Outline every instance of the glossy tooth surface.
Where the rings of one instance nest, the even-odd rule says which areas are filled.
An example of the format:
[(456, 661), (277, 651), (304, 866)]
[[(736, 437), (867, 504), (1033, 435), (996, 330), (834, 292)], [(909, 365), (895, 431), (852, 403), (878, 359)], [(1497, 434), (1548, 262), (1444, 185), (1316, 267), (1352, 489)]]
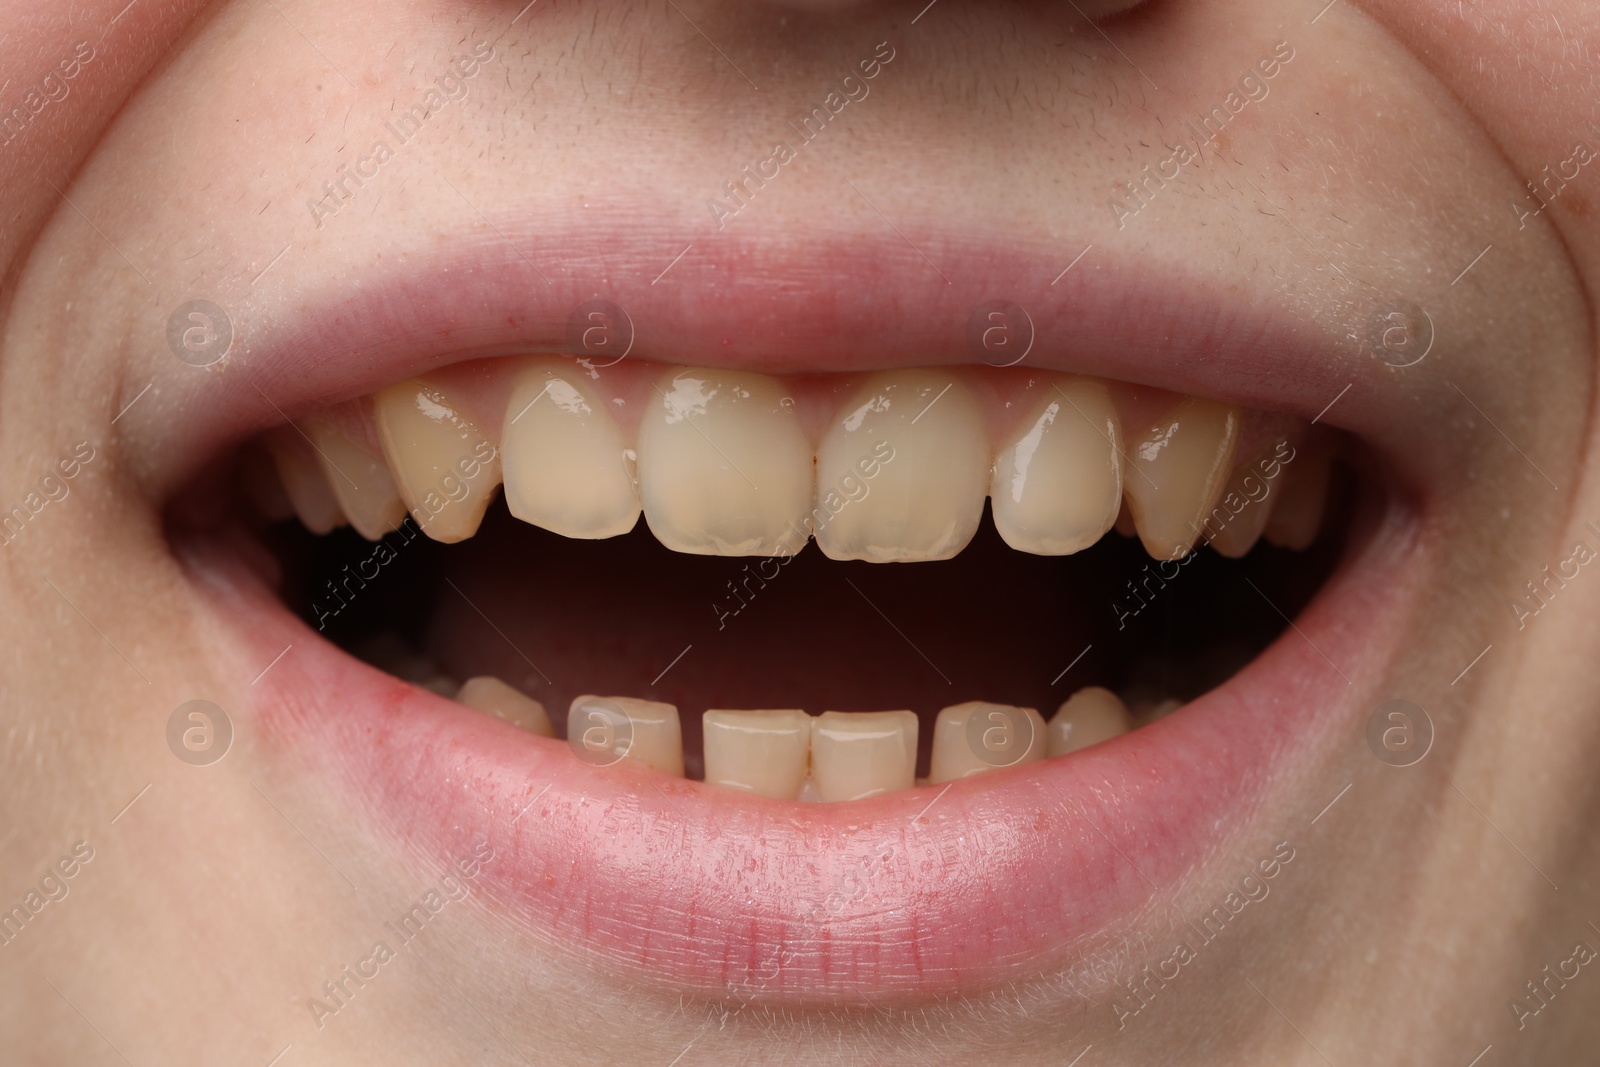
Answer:
[(707, 710), (703, 717), (705, 782), (777, 799), (796, 800), (800, 796), (808, 771), (811, 737), (810, 717), (800, 710)]
[(657, 398), (646, 407), (639, 430), (639, 479), (644, 511), (651, 531), (663, 545), (678, 552), (717, 555), (791, 555), (805, 545), (805, 522), (812, 500), (813, 450), (779, 381), (760, 375), (720, 370), (684, 369), (656, 383)]
[(484, 675), (468, 679), (454, 696), (458, 702), (485, 712), (530, 732), (545, 737), (554, 737), (553, 726), (543, 705), (496, 677)]
[(325, 534), (347, 522), (336, 496), (311, 448), (291, 425), (268, 435), (267, 444), (281, 484), (296, 514), (307, 530), (314, 534)]
[(351, 525), (367, 539), (375, 541), (398, 526), (407, 512), (384, 458), (357, 444), (345, 431), (331, 412), (321, 412), (304, 419), (301, 425), (315, 447), (325, 475)]
[(1322, 524), (1329, 492), (1332, 450), (1325, 441), (1311, 439), (1297, 446), (1293, 458), (1284, 463), (1275, 505), (1268, 519), (1264, 534), (1268, 541), (1281, 547), (1297, 550), (1308, 548), (1316, 539)]
[(951, 374), (927, 369), (874, 374), (847, 399), (818, 449), (812, 527), (819, 547), (831, 559), (883, 562), (949, 559), (965, 547), (975, 533), (989, 486), (992, 458), (981, 413), (966, 387)]
[(1059, 555), (1077, 552), (1094, 544), (1115, 524), (1123, 500), (1119, 418), (1106, 387), (1090, 380), (1048, 376), (1049, 385), (1035, 405), (1035, 415), (1024, 424), (1018, 438), (997, 455), (990, 490), (995, 526), (1006, 543), (1016, 550), (1040, 555)]
[(811, 721), (812, 778), (820, 799), (826, 803), (859, 799), (914, 787), (918, 726), (917, 716), (909, 710), (860, 713), (826, 712)]
[(521, 520), (571, 538), (606, 538), (630, 532), (641, 511), (629, 454), (620, 427), (581, 368), (569, 360), (551, 358), (531, 361), (513, 377), (501, 445), (506, 502), (511, 513)]
[(1249, 462), (1241, 464), (1234, 469), (1218, 501), (1203, 525), (1211, 547), (1226, 558), (1240, 558), (1247, 554), (1261, 536), (1277, 500), (1282, 468), (1277, 444), (1263, 450)]
[(973, 701), (945, 708), (939, 712), (934, 726), (929, 782), (935, 784), (1041, 760), (1046, 756), (1046, 724), (1036, 709)]
[(412, 379), (380, 391), (374, 398), (375, 416), (386, 457), (403, 500), (422, 530), (438, 542), (457, 542), (473, 536), (501, 480), (499, 450), (485, 438), (471, 418), (464, 414), (444, 389), (424, 379)]
[(1124, 479), (1124, 491), (1142, 543), (1152, 558), (1177, 559), (1187, 554), (1201, 534), (1201, 525), (1223, 490), (1231, 466), (1239, 435), (1240, 417), (1237, 408), (1191, 396), (1182, 400), (1167, 418), (1130, 437), (1130, 465)]
[[(679, 715), (676, 707), (672, 704), (625, 697), (598, 698), (593, 695), (585, 695), (574, 699), (569, 708), (568, 721), (568, 739), (580, 735), (594, 723), (587, 706), (594, 702), (603, 707), (619, 709), (627, 717), (629, 735), (620, 746), (620, 759), (637, 761), (669, 774), (682, 777), (684, 773), (683, 747)], [(598, 762), (615, 762), (608, 759)]]
[(1131, 716), (1123, 702), (1115, 693), (1100, 687), (1088, 687), (1079, 690), (1060, 706), (1047, 727), (1047, 753), (1052, 757), (1076, 751), (1129, 732), (1132, 728)]

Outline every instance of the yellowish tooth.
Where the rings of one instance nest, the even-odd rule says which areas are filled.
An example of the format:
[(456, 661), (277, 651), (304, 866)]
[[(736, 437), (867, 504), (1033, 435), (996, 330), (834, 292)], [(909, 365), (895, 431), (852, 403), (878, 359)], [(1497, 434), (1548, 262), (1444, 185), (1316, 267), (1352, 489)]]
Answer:
[(454, 696), (458, 702), (485, 712), (530, 732), (545, 737), (554, 737), (553, 725), (542, 703), (527, 696), (495, 676), (477, 676), (467, 680)]
[(325, 534), (347, 522), (340, 504), (310, 447), (292, 426), (267, 435), (267, 445), (281, 482), (295, 513), (306, 528), (314, 534)]
[(602, 698), (585, 694), (573, 700), (568, 713), (568, 743), (588, 762), (605, 765), (626, 759), (637, 761), (669, 774), (681, 777), (685, 774), (679, 713), (673, 704), (625, 697)]
[(990, 480), (992, 460), (981, 412), (966, 386), (952, 373), (934, 370), (911, 370), (872, 374), (845, 402), (817, 452), (816, 496), (811, 521), (818, 546), (831, 559), (881, 562), (951, 559), (967, 545), (978, 527)]
[(934, 726), (929, 782), (935, 784), (1045, 759), (1046, 753), (1046, 726), (1037, 709), (973, 701), (944, 708), (939, 712)]
[(591, 539), (616, 536), (633, 530), (641, 510), (630, 457), (620, 426), (593, 385), (572, 361), (549, 357), (530, 361), (513, 377), (501, 445), (506, 503), (513, 516), (566, 537)]
[(1131, 716), (1123, 702), (1115, 693), (1100, 687), (1087, 687), (1079, 690), (1060, 706), (1047, 726), (1047, 750), (1050, 758), (1076, 751), (1129, 732), (1132, 728)]
[(845, 801), (865, 798), (913, 787), (918, 733), (918, 717), (909, 710), (859, 713), (826, 712), (811, 721), (812, 776), (819, 798), (825, 802)]
[(1278, 448), (1276, 444), (1266, 448), (1250, 461), (1235, 468), (1217, 502), (1203, 523), (1203, 528), (1212, 548), (1225, 557), (1240, 558), (1247, 554), (1259, 539), (1268, 521), (1278, 496), (1272, 481), (1262, 475), (1268, 464), (1274, 463)]
[(1221, 494), (1231, 466), (1239, 435), (1240, 419), (1238, 408), (1191, 396), (1181, 401), (1171, 415), (1131, 440), (1130, 468), (1124, 479), (1124, 491), (1140, 537), (1148, 553), (1156, 559), (1179, 559), (1187, 554), (1201, 534), (1201, 524)]
[(398, 526), (405, 516), (406, 510), (385, 460), (353, 441), (327, 413), (319, 413), (308, 417), (301, 424), (315, 448), (324, 473), (351, 525), (368, 540), (378, 540)]
[(990, 490), (995, 525), (1005, 542), (1018, 551), (1044, 555), (1071, 554), (1095, 544), (1116, 521), (1122, 501), (1122, 466), (1118, 415), (1106, 387), (1093, 380), (1048, 376), (1049, 386), (1035, 403), (1035, 414), (1023, 425), (1020, 437), (997, 455)]
[(802, 710), (707, 710), (703, 716), (705, 782), (777, 799), (796, 800), (800, 796), (808, 771), (811, 737), (810, 717)]
[(812, 493), (813, 452), (781, 384), (767, 376), (723, 370), (681, 369), (655, 385), (659, 396), (647, 406), (639, 429), (638, 470), (644, 513), (654, 535), (665, 546), (677, 552), (718, 555), (791, 555), (803, 547)]
[(1311, 439), (1295, 447), (1292, 459), (1284, 460), (1275, 504), (1263, 534), (1273, 544), (1294, 550), (1303, 550), (1314, 542), (1321, 528), (1329, 492), (1332, 451), (1325, 442)]
[(380, 391), (374, 398), (375, 417), (386, 457), (403, 501), (426, 534), (440, 542), (458, 542), (474, 535), (502, 477), (498, 450), (485, 438), (471, 418), (462, 412), (445, 390), (425, 379), (412, 379)]

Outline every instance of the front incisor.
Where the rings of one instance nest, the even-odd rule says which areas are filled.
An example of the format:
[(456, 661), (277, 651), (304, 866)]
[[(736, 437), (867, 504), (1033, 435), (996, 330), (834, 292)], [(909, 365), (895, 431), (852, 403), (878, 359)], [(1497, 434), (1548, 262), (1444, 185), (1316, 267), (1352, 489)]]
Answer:
[(791, 555), (803, 545), (812, 494), (813, 450), (779, 381), (765, 376), (724, 370), (686, 369), (671, 373), (652, 385), (657, 396), (647, 403), (639, 430), (639, 479), (645, 517), (660, 543), (677, 552), (719, 555)]
[(820, 799), (825, 802), (856, 800), (914, 787), (918, 728), (917, 716), (909, 710), (892, 711), (844, 713), (829, 711), (811, 721), (812, 777)]
[(613, 537), (633, 530), (641, 511), (623, 432), (593, 385), (572, 361), (548, 357), (529, 360), (513, 375), (501, 443), (506, 503), (513, 517), (570, 538), (592, 539)]
[(810, 717), (800, 710), (707, 710), (702, 717), (706, 783), (777, 799), (794, 800), (799, 797), (808, 772), (811, 735)]
[(991, 456), (984, 420), (968, 388), (951, 373), (934, 370), (909, 370), (871, 374), (843, 405), (819, 447), (816, 466), (816, 501), (811, 520), (819, 548), (831, 559), (881, 562), (951, 559), (967, 545), (978, 528), (990, 482)]

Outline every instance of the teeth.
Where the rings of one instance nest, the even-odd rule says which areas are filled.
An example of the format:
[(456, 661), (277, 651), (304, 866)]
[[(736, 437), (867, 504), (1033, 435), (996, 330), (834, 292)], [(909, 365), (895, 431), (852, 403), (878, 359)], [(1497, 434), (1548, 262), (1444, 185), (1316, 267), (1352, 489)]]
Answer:
[(545, 737), (554, 737), (553, 726), (542, 704), (494, 676), (477, 676), (467, 680), (454, 696), (458, 702), (485, 712), (530, 732)]
[(806, 781), (811, 741), (810, 717), (801, 710), (708, 710), (703, 717), (705, 780), (709, 783), (777, 799), (797, 800)]
[(651, 530), (663, 545), (678, 552), (717, 555), (791, 555), (805, 544), (805, 519), (811, 503), (813, 450), (778, 382), (765, 376), (717, 370), (681, 370), (657, 384), (658, 401), (647, 406), (639, 431), (639, 478), (644, 511)]
[(1281, 471), (1281, 464), (1277, 459), (1279, 445), (1273, 445), (1264, 450), (1250, 462), (1240, 465), (1234, 469), (1216, 505), (1207, 518), (1204, 525), (1211, 547), (1226, 558), (1240, 558), (1247, 554), (1260, 537), (1276, 502), (1273, 480), (1264, 476), (1267, 470)]
[(1107, 389), (1097, 382), (1062, 377), (1048, 388), (1019, 439), (997, 455), (990, 492), (995, 525), (1002, 538), (1015, 550), (1044, 555), (1075, 553), (1096, 543), (1115, 522), (1123, 499), (1118, 417)]
[(1179, 559), (1188, 553), (1200, 534), (1200, 525), (1221, 494), (1237, 442), (1240, 420), (1237, 408), (1194, 397), (1182, 399), (1172, 414), (1133, 440), (1129, 472), (1124, 480), (1124, 491), (1140, 537), (1149, 555), (1158, 559)]
[(978, 407), (966, 387), (949, 374), (926, 369), (872, 375), (842, 408), (842, 416), (827, 432), (817, 455), (817, 493), (811, 521), (819, 548), (831, 559), (881, 562), (949, 559), (971, 540), (981, 517), (992, 465), (985, 428)]
[[(581, 744), (587, 730), (600, 728), (615, 739), (615, 748), (609, 751), (596, 751), (589, 745), (585, 755), (595, 757), (592, 761), (600, 764), (632, 759), (679, 778), (685, 775), (680, 721), (677, 709), (673, 704), (623, 697), (598, 698), (591, 694), (574, 699), (568, 711), (568, 743)], [(627, 730), (617, 732), (605, 712), (617, 708), (627, 718)]]
[(505, 497), (510, 512), (517, 518), (570, 538), (607, 538), (631, 531), (641, 512), (622, 430), (592, 386), (568, 361), (540, 358), (519, 371), (513, 379), (502, 438)]
[(291, 426), (269, 435), (266, 440), (280, 481), (296, 514), (304, 526), (314, 534), (326, 534), (347, 521), (336, 497), (314, 454), (299, 433)]
[(473, 536), (501, 478), (498, 452), (442, 388), (423, 379), (412, 379), (378, 392), (374, 398), (376, 420), (386, 456), (403, 500), (422, 529), (433, 539), (443, 542), (457, 542)]
[(1079, 690), (1060, 706), (1048, 725), (1048, 756), (1053, 757), (1073, 752), (1121, 735), (1132, 729), (1131, 717), (1123, 702), (1115, 693), (1101, 687), (1089, 687)]
[(929, 782), (937, 784), (1043, 759), (1046, 754), (1046, 725), (1036, 709), (973, 701), (945, 708), (939, 712), (934, 727)]
[(854, 800), (914, 787), (918, 721), (914, 712), (903, 710), (865, 713), (825, 712), (811, 722), (812, 777), (819, 797), (825, 802)]
[(301, 425), (317, 451), (325, 476), (351, 525), (368, 540), (376, 541), (397, 527), (404, 517), (406, 510), (384, 459), (358, 444), (343, 430), (331, 410), (309, 416)]
[(1291, 459), (1284, 461), (1275, 505), (1267, 521), (1265, 536), (1272, 544), (1298, 551), (1309, 547), (1315, 540), (1321, 526), (1328, 495), (1332, 451), (1321, 441), (1309, 440), (1297, 447)]

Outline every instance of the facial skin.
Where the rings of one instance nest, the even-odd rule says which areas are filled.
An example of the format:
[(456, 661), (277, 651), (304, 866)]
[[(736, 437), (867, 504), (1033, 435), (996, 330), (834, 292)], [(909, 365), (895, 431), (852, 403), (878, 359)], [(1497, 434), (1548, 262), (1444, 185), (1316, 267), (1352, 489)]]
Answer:
[[(4, 783), (0, 905), (36, 889), (51, 901), (0, 954), (0, 1026), (11, 1063), (264, 1063), (355, 1063), (1066, 1063), (1089, 1044), (1088, 1064), (1441, 1062), (1573, 1064), (1599, 1035), (1600, 976), (1586, 965), (1521, 1026), (1508, 1003), (1583, 943), (1600, 947), (1595, 768), (1600, 738), (1591, 673), (1600, 625), (1600, 579), (1586, 567), (1535, 615), (1519, 619), (1508, 602), (1600, 525), (1591, 413), (1596, 350), (1590, 307), (1600, 271), (1600, 157), (1593, 117), (1600, 10), (1578, 3), (1364, 1), (1153, 3), (1091, 23), (1070, 4), (921, 4), (591, 3), (221, 4), (11, 4), (0, 32), (1, 106), (12, 109), (34, 86), (48, 102), (0, 153), (0, 505), (51, 498), (0, 553), (0, 770)], [(1341, 665), (1350, 691), (1308, 739), (1315, 772), (1280, 776), (1223, 849), (1134, 918), (1079, 945), (1068, 964), (959, 1001), (817, 1007), (707, 1000), (604, 965), (465, 896), (320, 1030), (304, 1001), (440, 876), (349, 805), (336, 752), (315, 763), (287, 755), (257, 728), (257, 673), (203, 567), (168, 538), (205, 515), (204, 498), (171, 517), (168, 502), (225, 447), (329, 399), (296, 388), (296, 363), (361, 371), (362, 339), (332, 328), (276, 364), (264, 355), (326, 307), (403, 263), (507, 273), (576, 297), (619, 290), (694, 307), (738, 294), (690, 255), (660, 275), (685, 246), (748, 257), (745, 285), (775, 284), (822, 243), (898, 233), (897, 270), (917, 284), (966, 287), (1006, 266), (961, 256), (973, 239), (1066, 266), (1164, 270), (1281, 310), (1332, 354), (1309, 372), (1331, 406), (1323, 421), (1365, 439), (1391, 484), (1409, 564), (1383, 655)], [(1170, 955), (1185, 917), (1204, 912), (1282, 840), (1295, 850), (1264, 896), (1124, 1027), (1113, 1013), (1123, 980)], [(731, 218), (709, 208), (722, 186), (881, 41), (895, 52), (861, 99)], [(1161, 386), (1265, 406), (1273, 377), (1203, 360), (1210, 323), (1173, 339)], [(164, 332), (173, 307), (198, 297), (223, 305), (239, 332), (228, 363), (202, 370), (174, 360)], [(228, 708), (238, 736), (223, 763), (199, 769), (174, 760), (165, 736), (172, 709), (197, 698)], [(1394, 369), (1360, 347), (1375, 309), (1401, 298), (1427, 310), (1437, 341), (1422, 363)], [(1435, 732), (1428, 758), (1405, 769), (1380, 764), (1365, 742), (1368, 717), (1390, 698), (1425, 707)], [(494, 53), (390, 160), (363, 162), (389, 122), (482, 42)], [(1232, 91), (1249, 98), (1201, 160), (1172, 169), (1170, 144)], [(729, 364), (782, 372), (805, 368), (777, 331), (732, 345)], [(370, 174), (332, 214), (315, 207), (344, 165)], [(1546, 169), (1571, 177), (1543, 210), (1526, 190)], [(1120, 192), (1148, 166), (1166, 179), (1141, 205)], [(591, 234), (568, 259), (544, 255), (547, 233)], [(272, 398), (241, 419), (215, 402), (253, 389)], [(887, 304), (881, 353), (908, 328)], [(1109, 374), (1092, 350), (1070, 369)]]

